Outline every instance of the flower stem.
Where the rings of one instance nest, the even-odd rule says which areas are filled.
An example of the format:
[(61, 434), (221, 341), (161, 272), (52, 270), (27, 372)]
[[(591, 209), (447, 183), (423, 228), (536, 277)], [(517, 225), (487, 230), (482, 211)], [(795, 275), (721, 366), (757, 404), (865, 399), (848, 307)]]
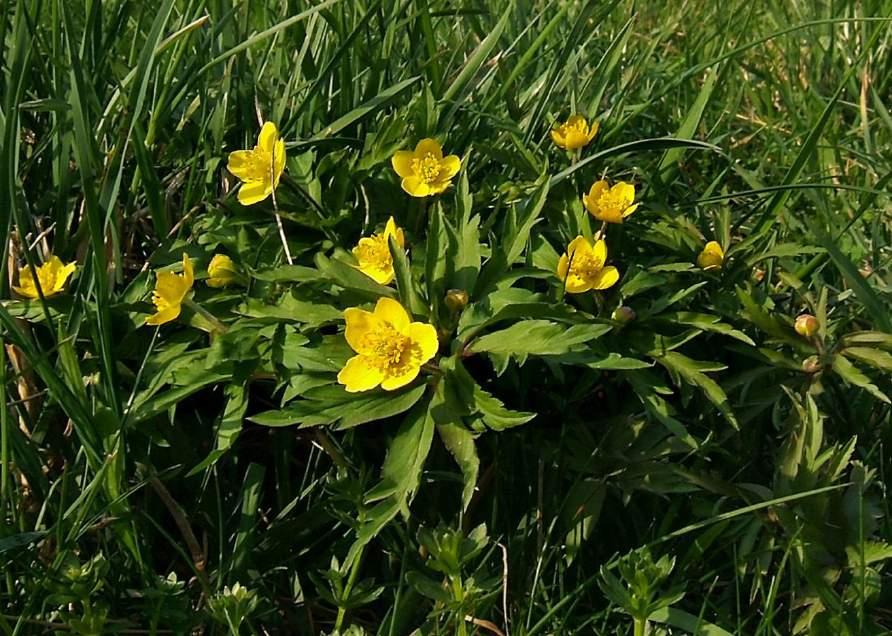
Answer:
[(225, 333), (227, 329), (226, 325), (224, 324), (212, 314), (192, 299), (188, 299), (183, 303), (185, 304), (196, 313), (200, 315), (211, 324), (214, 331), (219, 334)]

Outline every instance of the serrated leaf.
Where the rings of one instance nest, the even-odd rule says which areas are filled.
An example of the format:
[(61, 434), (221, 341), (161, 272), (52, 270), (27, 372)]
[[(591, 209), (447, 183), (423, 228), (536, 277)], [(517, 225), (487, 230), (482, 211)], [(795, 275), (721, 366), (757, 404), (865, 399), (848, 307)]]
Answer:
[(865, 390), (878, 399), (886, 403), (890, 403), (890, 398), (871, 382), (870, 378), (863, 373), (858, 369), (854, 365), (841, 355), (834, 356), (832, 367), (833, 371), (850, 384), (857, 386)]
[(568, 327), (564, 325), (545, 320), (523, 320), (505, 329), (481, 336), (472, 342), (469, 350), (473, 352), (485, 352), (494, 354), (509, 355), (523, 361), (528, 356), (560, 355), (571, 352), (580, 345), (600, 337), (613, 328), (607, 324), (581, 324)]
[(740, 428), (731, 408), (727, 396), (724, 391), (713, 379), (706, 375), (703, 371), (707, 369), (715, 369), (715, 363), (706, 363), (694, 360), (675, 351), (668, 351), (659, 356), (655, 356), (655, 360), (668, 369), (675, 372), (688, 383), (701, 389), (706, 396), (720, 411), (735, 429)]

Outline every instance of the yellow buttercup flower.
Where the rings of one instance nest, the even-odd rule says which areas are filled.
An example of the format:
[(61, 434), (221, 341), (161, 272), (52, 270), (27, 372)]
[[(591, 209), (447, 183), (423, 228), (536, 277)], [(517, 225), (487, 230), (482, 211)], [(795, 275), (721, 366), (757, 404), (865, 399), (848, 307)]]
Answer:
[(423, 197), (441, 193), (449, 187), (451, 180), (460, 170), (461, 162), (458, 156), (454, 155), (443, 156), (442, 146), (434, 139), (426, 138), (418, 142), (414, 151), (405, 150), (397, 151), (392, 158), (392, 167), (402, 179), (401, 185), (404, 191), (415, 197)]
[(584, 236), (577, 236), (569, 245), (566, 252), (560, 257), (557, 272), (559, 278), (564, 281), (566, 292), (575, 294), (582, 293), (592, 290), (604, 290), (613, 286), (619, 280), (619, 272), (614, 266), (605, 266), (607, 255), (607, 247), (604, 240), (597, 240), (592, 244)]
[(582, 148), (592, 141), (599, 129), (599, 122), (596, 121), (589, 125), (585, 117), (577, 114), (572, 116), (565, 122), (556, 127), (551, 130), (551, 138), (554, 143), (561, 148), (568, 150), (576, 150)]
[(721, 268), (724, 260), (724, 253), (720, 244), (715, 241), (709, 241), (704, 247), (697, 259), (697, 265), (707, 271)]
[(215, 254), (208, 265), (208, 278), (205, 282), (210, 286), (216, 288), (224, 287), (237, 281), (239, 276), (237, 268), (232, 260), (229, 256), (222, 254)]
[(34, 299), (40, 298), (36, 283), (39, 283), (40, 289), (44, 297), (50, 297), (62, 291), (67, 280), (76, 269), (76, 262), (65, 264), (54, 254), (43, 264), (35, 268), (37, 275), (37, 282), (33, 278), (30, 267), (25, 267), (19, 270), (19, 286), (12, 286), (19, 295), (29, 298)]
[(386, 285), (392, 282), (395, 276), (392, 257), (389, 247), (388, 237), (393, 236), (400, 248), (404, 248), (405, 241), (403, 230), (396, 226), (394, 219), (390, 217), (382, 234), (375, 234), (370, 237), (361, 238), (357, 246), (351, 250), (358, 263), (357, 268), (372, 279), (381, 284)]
[(583, 195), (582, 202), (591, 215), (597, 220), (610, 223), (620, 223), (637, 209), (638, 204), (634, 204), (635, 192), (634, 185), (621, 181), (611, 187), (606, 180), (599, 180), (592, 185), (588, 194)]
[(174, 320), (180, 315), (182, 304), (191, 290), (194, 282), (194, 274), (191, 259), (184, 252), (182, 261), (183, 269), (182, 275), (167, 271), (158, 272), (156, 278), (156, 285), (153, 295), (152, 301), (156, 308), (156, 313), (146, 319), (146, 325), (160, 325)]
[(379, 386), (388, 391), (395, 390), (412, 382), (419, 373), (421, 365), (433, 358), (439, 347), (436, 330), (433, 325), (420, 322), (412, 322), (409, 315), (398, 301), (387, 298), (379, 298), (373, 313), (357, 308), (348, 308), (344, 314), (346, 322), (345, 336), (349, 345), (358, 354), (349, 360), (338, 375), (338, 381), (349, 393), (369, 390)]
[(279, 139), (276, 124), (265, 121), (260, 132), (257, 145), (253, 149), (235, 151), (229, 154), (227, 169), (242, 182), (238, 195), (239, 202), (246, 206), (261, 202), (271, 195), (278, 184), (285, 166), (286, 155), (284, 141)]

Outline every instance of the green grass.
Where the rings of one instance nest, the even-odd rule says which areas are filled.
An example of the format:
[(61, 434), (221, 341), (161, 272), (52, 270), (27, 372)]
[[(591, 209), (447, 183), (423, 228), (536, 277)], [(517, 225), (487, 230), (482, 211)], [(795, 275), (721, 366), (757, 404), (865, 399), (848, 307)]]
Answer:
[[(299, 634), (642, 634), (862, 635), (892, 631), (892, 519), (887, 498), (892, 384), (892, 115), (892, 3), (888, 0), (626, 2), (448, 2), (441, 0), (157, 0), (0, 0), (0, 229), (7, 235), (0, 264), (0, 564), (0, 633)], [(393, 296), (441, 331), (441, 354), (406, 391), (346, 394), (334, 378), (348, 356), (341, 312)], [(599, 230), (579, 199), (600, 176), (635, 182), (641, 207), (625, 223), (607, 228), (610, 261), (623, 277), (606, 292), (568, 295), (553, 272), (569, 239)], [(254, 145), (262, 120), (276, 121), (288, 147), (288, 163), (275, 200), (242, 208), (226, 155)], [(441, 197), (414, 200), (401, 190), (389, 158), (428, 135), (462, 158), (462, 172)], [(157, 270), (177, 267), (186, 251), (196, 264), (195, 301), (228, 326), (221, 334), (195, 309), (157, 329), (144, 325)], [(394, 244), (396, 283), (383, 288), (350, 266), (349, 249), (392, 217), (407, 231), (407, 255)], [(9, 288), (52, 253), (79, 266), (63, 294), (24, 301)], [(600, 133), (577, 157), (555, 148), (548, 131), (576, 111), (600, 122)], [(202, 281), (214, 253), (231, 255), (248, 283), (215, 290)], [(709, 239), (725, 246), (725, 266), (706, 273), (693, 264)], [(795, 334), (792, 321), (802, 312), (817, 316), (822, 330), (812, 341)], [(454, 312), (445, 297), (453, 287), (469, 292), (470, 305)], [(621, 304), (637, 314), (627, 325), (610, 319)], [(286, 264), (276, 209), (295, 265)]]

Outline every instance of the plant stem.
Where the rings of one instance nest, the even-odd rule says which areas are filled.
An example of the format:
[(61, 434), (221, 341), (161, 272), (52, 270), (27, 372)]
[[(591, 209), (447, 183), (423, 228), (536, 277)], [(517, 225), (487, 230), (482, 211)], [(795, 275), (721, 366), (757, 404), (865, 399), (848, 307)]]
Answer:
[[(341, 602), (345, 601), (351, 592), (359, 573), (359, 567), (363, 556), (364, 546), (357, 555), (352, 564), (348, 580), (341, 596)], [(334, 630), (338, 633), (343, 625), (347, 610), (344, 606), (339, 604), (338, 612)]]
[(215, 332), (219, 334), (225, 333), (227, 329), (226, 325), (192, 299), (187, 299), (184, 303), (195, 312), (207, 320), (212, 326)]
[(647, 630), (647, 623), (646, 619), (642, 619), (637, 617), (633, 619), (633, 626), (634, 636), (646, 636)]

